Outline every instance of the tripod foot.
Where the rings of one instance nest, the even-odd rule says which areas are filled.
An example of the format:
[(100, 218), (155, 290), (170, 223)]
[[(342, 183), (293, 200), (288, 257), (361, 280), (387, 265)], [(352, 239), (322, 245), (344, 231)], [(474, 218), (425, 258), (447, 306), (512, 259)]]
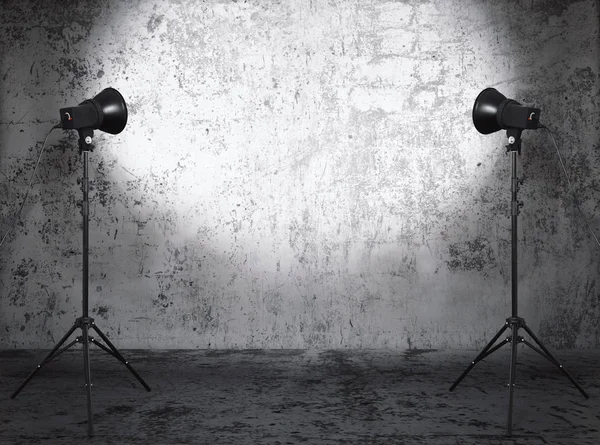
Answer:
[(452, 392), (458, 385), (477, 363), (498, 349), (502, 346), (507, 343), (506, 341), (492, 348), (493, 345), (508, 327), (508, 323), (506, 323), (497, 333), (492, 339), (478, 355), (470, 364), (449, 389)]
[(588, 400), (589, 396), (566, 369), (552, 354), (535, 335), (528, 326), (523, 326), (523, 327), (529, 335), (540, 348), (539, 349), (529, 342), (525, 341), (524, 343), (536, 352), (545, 358), (556, 366), (568, 379), (583, 396)]
[[(524, 319), (520, 317), (514, 316), (507, 318), (505, 325), (488, 344), (451, 387), (450, 391), (454, 390), (455, 388), (475, 365), (478, 362), (509, 342), (511, 343), (511, 357), (508, 388), (509, 386), (508, 414), (506, 428), (506, 436), (512, 436), (512, 429), (514, 392), (516, 375), (517, 353), (517, 347), (518, 343), (523, 343), (555, 365), (563, 373), (585, 398), (589, 398), (589, 396), (564, 367), (540, 341), (526, 324)], [(509, 326), (513, 333), (503, 342), (493, 347), (492, 346), (499, 337)], [(517, 334), (522, 327), (525, 330), (538, 346), (536, 346)]]
[(113, 356), (123, 363), (127, 368), (145, 389), (150, 393), (151, 389), (138, 373), (134, 369), (130, 364), (120, 353), (117, 349), (110, 341), (107, 337), (98, 327), (94, 322), (91, 326), (94, 329), (106, 344), (108, 347), (105, 346), (98, 342), (93, 339), (91, 341), (106, 352)]
[(79, 326), (76, 322), (55, 346), (37, 366), (11, 396), (11, 399), (15, 399), (17, 395), (21, 392), (28, 383), (39, 371), (42, 367), (67, 350), (73, 346), (78, 340), (74, 340), (65, 347), (61, 349), (61, 347), (71, 335)]

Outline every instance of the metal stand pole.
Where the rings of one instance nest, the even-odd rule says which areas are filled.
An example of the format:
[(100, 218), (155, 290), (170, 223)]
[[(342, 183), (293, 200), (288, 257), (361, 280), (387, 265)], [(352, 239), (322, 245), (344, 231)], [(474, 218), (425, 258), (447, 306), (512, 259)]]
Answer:
[(92, 398), (91, 389), (92, 385), (91, 380), (91, 373), (89, 355), (89, 303), (88, 305), (89, 297), (89, 171), (88, 167), (89, 155), (88, 147), (86, 146), (83, 152), (83, 167), (84, 171), (83, 182), (83, 200), (82, 204), (83, 224), (83, 278), (82, 319), (83, 347), (85, 382), (87, 397), (88, 431), (88, 436), (93, 436)]
[[(518, 343), (523, 343), (555, 365), (563, 373), (585, 398), (590, 398), (587, 394), (563, 366), (540, 341), (526, 324), (524, 319), (518, 316), (518, 245), (517, 222), (519, 210), (522, 205), (517, 198), (519, 183), (517, 172), (517, 157), (520, 152), (520, 136), (522, 130), (514, 129), (507, 129), (508, 141), (507, 150), (511, 155), (511, 164), (512, 168), (511, 183), (511, 279), (512, 313), (511, 317), (507, 318), (505, 324), (452, 385), (449, 391), (453, 391), (476, 364), (506, 344), (511, 343), (511, 350), (508, 386), (509, 390), (507, 424), (506, 431), (507, 436), (512, 436), (513, 407), (515, 382), (516, 378), (517, 350)], [(522, 337), (518, 333), (522, 327), (539, 347), (539, 348)], [(507, 328), (511, 329), (511, 335), (497, 345), (493, 346)]]
[[(82, 303), (82, 316), (76, 319), (74, 324), (59, 342), (31, 373), (11, 396), (13, 400), (41, 368), (77, 343), (81, 343), (83, 347), (84, 370), (87, 399), (88, 433), (90, 437), (94, 435), (92, 405), (92, 389), (89, 347), (91, 342), (122, 362), (147, 391), (151, 390), (147, 384), (123, 357), (102, 331), (94, 324), (94, 319), (89, 317), (89, 180), (89, 172), (88, 167), (89, 153), (92, 149), (92, 143), (93, 129), (85, 128), (79, 130), (80, 139), (79, 145), (83, 160), (83, 181), (82, 185), (83, 197), (82, 207), (83, 223), (83, 248), (82, 252), (83, 258)], [(77, 328), (82, 329), (82, 334), (66, 346), (62, 346)], [(96, 331), (107, 346), (97, 341), (94, 337), (90, 336), (90, 328)]]

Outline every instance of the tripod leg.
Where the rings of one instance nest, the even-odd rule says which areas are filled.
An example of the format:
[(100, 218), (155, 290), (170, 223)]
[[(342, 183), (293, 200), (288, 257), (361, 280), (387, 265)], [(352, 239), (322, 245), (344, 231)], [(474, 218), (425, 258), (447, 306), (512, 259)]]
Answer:
[(87, 405), (88, 427), (88, 436), (92, 437), (94, 433), (93, 429), (92, 406), (92, 398), (91, 389), (92, 385), (91, 380), (91, 373), (89, 355), (89, 335), (88, 331), (89, 327), (86, 323), (82, 328), (83, 332), (84, 365), (85, 379), (85, 383), (87, 395)]
[[(109, 353), (115, 357), (125, 365), (134, 376), (143, 386), (147, 391), (151, 391), (151, 389), (137, 372), (133, 368), (129, 363), (119, 352), (102, 331), (93, 323), (92, 327), (98, 334), (107, 345), (110, 349)], [(103, 347), (97, 342), (93, 342), (100, 347)], [(107, 348), (101, 348), (105, 350)]]
[(513, 403), (515, 381), (516, 373), (517, 351), (517, 345), (519, 340), (518, 335), (518, 327), (512, 325), (511, 352), (511, 360), (509, 376), (509, 404), (508, 408), (507, 429), (507, 436), (512, 436), (512, 425)]
[(90, 338), (90, 342), (97, 346), (103, 350), (110, 355), (118, 359), (119, 359), (114, 353), (114, 352), (103, 344), (97, 341), (95, 338), (91, 337)]
[(450, 391), (453, 391), (457, 386), (477, 363), (481, 360), (488, 355), (488, 351), (508, 327), (508, 323), (506, 323), (497, 333), (474, 360), (471, 363), (450, 388)]
[(537, 348), (528, 342), (525, 342), (529, 347), (547, 359), (552, 363), (559, 368), (559, 369), (570, 381), (586, 399), (589, 398), (588, 394), (584, 391), (582, 387), (578, 384), (572, 376), (564, 367), (551, 353), (541, 342), (534, 334), (528, 326), (523, 326), (523, 327), (529, 335), (541, 349), (542, 351), (537, 350)]
[(484, 359), (503, 346), (511, 341), (510, 338), (506, 338), (506, 339), (499, 343), (495, 346), (487, 351), (481, 358), (480, 361)]
[(75, 323), (56, 345), (47, 355), (37, 366), (24, 381), (15, 392), (11, 395), (11, 399), (14, 399), (45, 364), (49, 363), (53, 359), (72, 346), (77, 342), (75, 341), (71, 342), (70, 344), (61, 351), (57, 353), (60, 348), (75, 330), (79, 326)]
[(560, 366), (558, 363), (546, 354), (536, 346), (532, 344), (532, 343), (528, 341), (523, 339), (522, 342), (526, 344), (529, 347), (547, 360), (556, 365), (556, 366)]

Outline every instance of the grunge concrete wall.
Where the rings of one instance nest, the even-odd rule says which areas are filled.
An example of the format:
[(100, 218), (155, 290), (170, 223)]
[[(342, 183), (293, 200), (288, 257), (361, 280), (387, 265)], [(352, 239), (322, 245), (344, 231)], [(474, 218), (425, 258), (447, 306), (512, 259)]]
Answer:
[[(130, 114), (127, 129), (117, 137), (97, 132), (92, 160), (90, 309), (99, 326), (122, 348), (481, 348), (510, 314), (510, 167), (503, 132), (483, 137), (471, 125), (471, 110), (476, 94), (489, 85), (524, 103), (541, 107), (543, 121), (555, 130), (582, 207), (599, 232), (599, 10), (597, 1), (321, 1), (116, 1), (46, 2), (4, 0), (0, 14), (0, 213), (3, 234), (22, 199), (45, 133), (58, 119), (58, 108), (76, 104), (111, 85), (126, 97)], [(0, 347), (48, 347), (57, 342), (81, 312), (81, 162), (74, 132), (53, 132), (20, 222), (0, 250)], [(525, 132), (520, 168), (526, 178), (520, 193), (524, 203), (520, 221), (520, 313), (550, 347), (600, 347), (599, 247), (594, 245), (567, 189), (548, 133)]]

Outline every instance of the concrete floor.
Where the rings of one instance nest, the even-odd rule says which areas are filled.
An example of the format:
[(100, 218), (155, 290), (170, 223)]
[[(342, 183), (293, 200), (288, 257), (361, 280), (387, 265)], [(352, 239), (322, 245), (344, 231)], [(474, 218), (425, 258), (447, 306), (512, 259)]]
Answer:
[(513, 438), (505, 438), (509, 348), (502, 349), (477, 365), (454, 393), (447, 390), (477, 351), (423, 351), (343, 350), (321, 351), (273, 350), (228, 351), (212, 350), (121, 351), (153, 389), (147, 393), (120, 362), (96, 348), (92, 352), (93, 401), (95, 437), (87, 439), (86, 403), (81, 349), (72, 349), (44, 367), (15, 400), (8, 398), (44, 355), (44, 351), (0, 350), (0, 444), (294, 444), (298, 443), (319, 444), (598, 444), (600, 440), (600, 372), (600, 350), (554, 351), (590, 395), (586, 401), (550, 363), (520, 345)]

